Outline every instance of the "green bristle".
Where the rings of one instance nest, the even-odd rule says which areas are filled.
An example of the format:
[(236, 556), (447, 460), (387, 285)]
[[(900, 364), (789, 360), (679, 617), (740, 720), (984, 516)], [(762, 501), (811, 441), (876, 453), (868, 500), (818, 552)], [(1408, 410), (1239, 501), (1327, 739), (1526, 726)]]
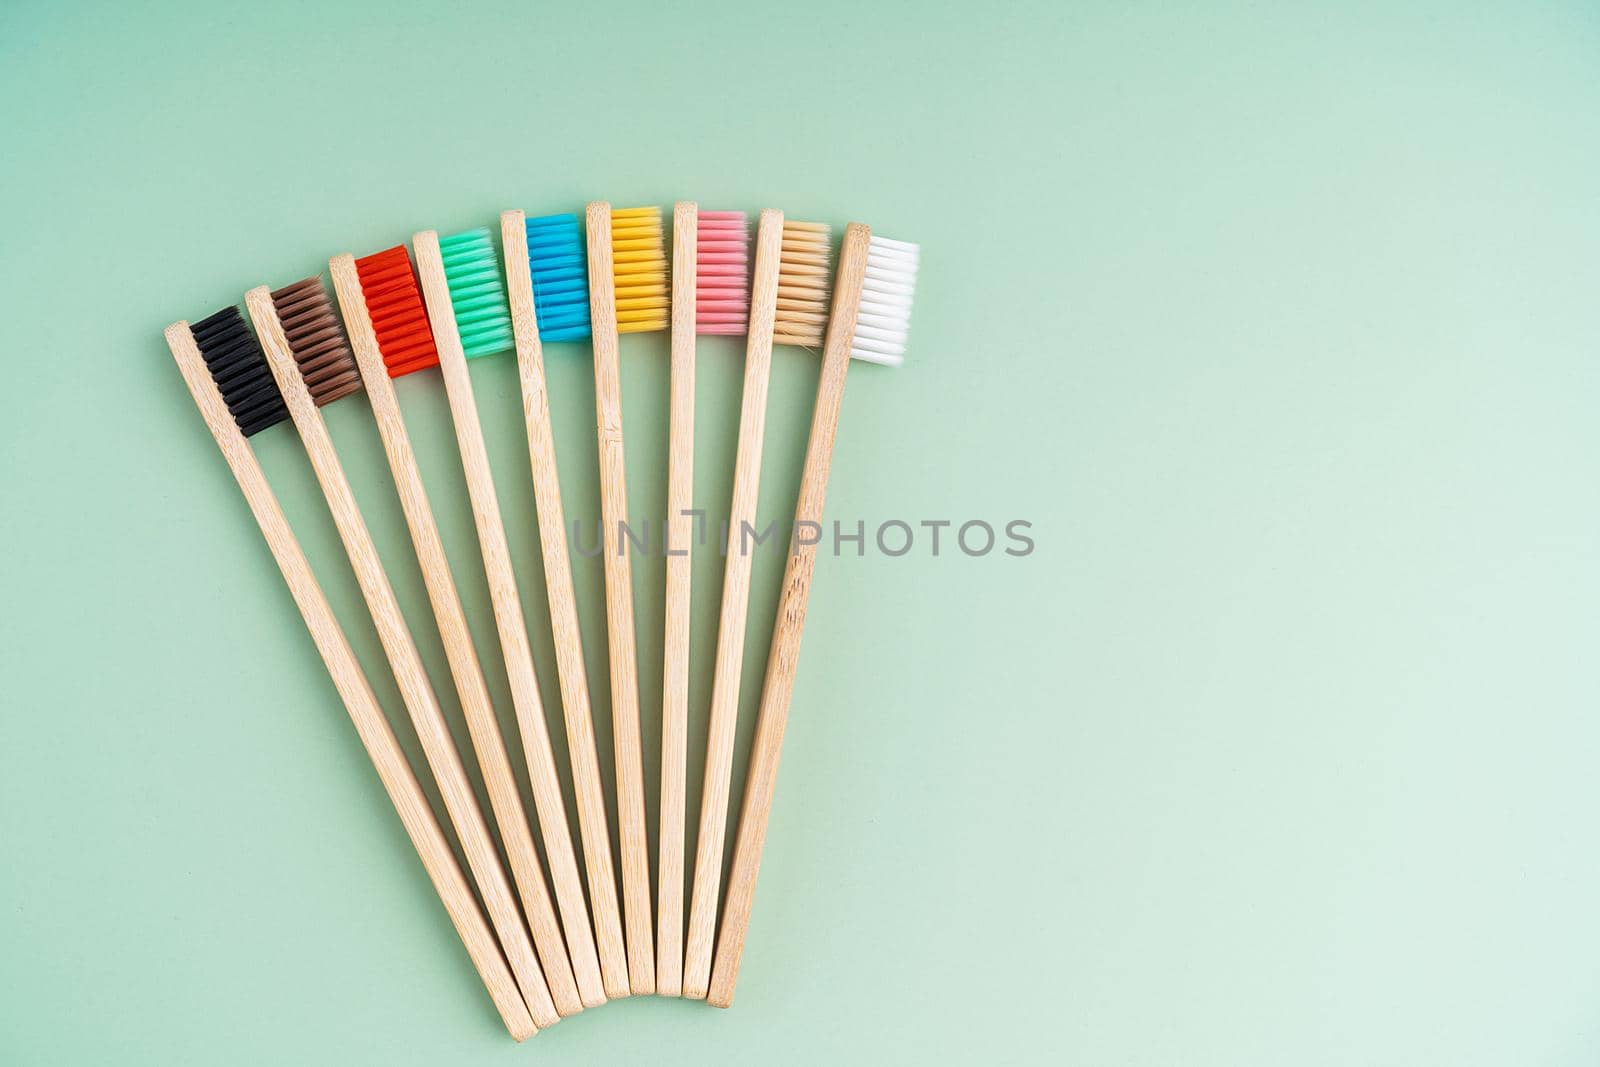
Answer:
[(489, 229), (482, 228), (442, 237), (439, 242), (443, 265), (464, 354), (469, 358), (495, 354), (513, 348), (513, 332), (507, 298), (493, 236)]

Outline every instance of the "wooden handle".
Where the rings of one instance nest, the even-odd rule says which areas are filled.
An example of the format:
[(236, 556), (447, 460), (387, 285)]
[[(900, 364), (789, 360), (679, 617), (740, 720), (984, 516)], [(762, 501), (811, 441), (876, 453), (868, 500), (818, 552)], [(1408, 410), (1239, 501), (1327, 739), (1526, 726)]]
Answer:
[(519, 210), (502, 214), (502, 245), (522, 392), (541, 549), (590, 900), (607, 986), (627, 996), (627, 967), (602, 780), (599, 767), (581, 634), (571, 570), (528, 256), (525, 217)]
[[(795, 538), (801, 542), (787, 561), (744, 794), (708, 1000), (718, 1007), (730, 1006), (734, 992), (773, 798), (783, 737), (789, 712), (817, 547), (815, 540)], [(820, 529), (832, 456), (864, 277), (870, 232), (865, 225), (851, 223), (843, 239), (815, 407), (795, 516), (795, 531)]]
[(783, 229), (783, 212), (768, 208), (761, 213), (756, 242), (745, 370), (712, 692), (706, 760), (684, 970), (683, 995), (700, 1000), (707, 996), (723, 856), (753, 556), (743, 534), (755, 527)]
[(192, 397), (242, 491), (361, 740), (421, 861), (509, 1033), (520, 1042), (538, 1031), (468, 883), (310, 567), (246, 439), (241, 435), (204, 363), (187, 322), (177, 322), (167, 328), (165, 337)]
[[(594, 936), (590, 927), (520, 599), (469, 374), (453, 310), (436, 232), (423, 230), (412, 238), (417, 268), (439, 358), (469, 494), (503, 656), (558, 907), (577, 971), (584, 975), (595, 960)], [(613, 993), (602, 972), (605, 994)]]
[(557, 1011), (564, 1016), (604, 1002), (596, 970), (592, 989), (580, 994), (546, 886), (543, 870), (492, 702), (390, 377), (384, 364), (352, 256), (340, 254), (329, 261), (332, 281), (388, 460), (495, 818)]
[(594, 201), (587, 206), (586, 221), (595, 384), (612, 709), (619, 834), (630, 985), (634, 994), (654, 993), (655, 975), (638, 693), (635, 635), (630, 561), (622, 531), (627, 515), (618, 336), (614, 289), (610, 204)]

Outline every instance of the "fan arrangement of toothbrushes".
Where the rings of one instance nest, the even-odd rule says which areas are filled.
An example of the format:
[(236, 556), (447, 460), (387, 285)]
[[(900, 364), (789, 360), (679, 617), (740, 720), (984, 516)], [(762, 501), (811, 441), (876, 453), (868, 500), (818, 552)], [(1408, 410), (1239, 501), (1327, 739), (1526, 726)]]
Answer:
[[(773, 344), (821, 348), (821, 368), (793, 530), (819, 530), (849, 361), (898, 365), (904, 356), (919, 249), (848, 225), (834, 264), (830, 227), (761, 211), (752, 237), (745, 213), (674, 205), (669, 251), (662, 210), (591, 203), (582, 215), (503, 213), (499, 226), (446, 235), (423, 229), (406, 246), (327, 260), (331, 292), (319, 276), (246, 293), (243, 304), (166, 328), (167, 343), (199, 411), (245, 496), (377, 773), (508, 1032), (520, 1041), (564, 1017), (620, 997), (656, 993), (730, 1005), (748, 928), (816, 560), (815, 538), (796, 536), (786, 563), (726, 886), (722, 885), (752, 562), (744, 531), (754, 529)], [(665, 609), (657, 863), (652, 894), (623, 440), (620, 334), (665, 331), (671, 339)], [(746, 355), (708, 723), (704, 781), (692, 867), (686, 846), (696, 337), (744, 335)], [(593, 351), (612, 731), (612, 793), (602, 777), (557, 471), (543, 344), (588, 341)], [(247, 438), (287, 421), (303, 441), (445, 811), (440, 822), (276, 501)], [(319, 409), (364, 390), (377, 426), (490, 807), (484, 812)], [(423, 483), (393, 380), (439, 369), (468, 491), (518, 737), (505, 737)], [(506, 530), (467, 361), (513, 352), (518, 365), (538, 529)], [(538, 537), (578, 829), (575, 845), (529, 642), (529, 621), (511, 564), (509, 538)], [(533, 801), (532, 822), (513, 769), (512, 750), (523, 759)]]

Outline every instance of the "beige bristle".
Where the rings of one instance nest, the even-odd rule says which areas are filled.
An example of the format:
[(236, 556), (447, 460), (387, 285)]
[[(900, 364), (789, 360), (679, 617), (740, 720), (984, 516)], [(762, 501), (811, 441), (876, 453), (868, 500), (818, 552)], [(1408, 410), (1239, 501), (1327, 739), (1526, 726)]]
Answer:
[(773, 343), (815, 347), (822, 345), (828, 317), (827, 306), (829, 291), (831, 253), (831, 231), (827, 224), (786, 220), (783, 226)]
[(611, 214), (611, 232), (613, 248), (613, 274), (618, 332), (624, 333), (664, 330), (668, 327), (668, 305), (667, 257), (665, 252), (661, 211), (659, 207), (614, 209)]

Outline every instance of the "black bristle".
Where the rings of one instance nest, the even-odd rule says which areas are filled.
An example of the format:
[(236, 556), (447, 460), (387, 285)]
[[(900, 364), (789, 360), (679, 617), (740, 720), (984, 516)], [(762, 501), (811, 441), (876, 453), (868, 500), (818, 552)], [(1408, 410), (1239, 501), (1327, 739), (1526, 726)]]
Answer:
[(229, 306), (191, 326), (191, 330), (206, 364), (242, 434), (249, 436), (288, 418), (288, 413), (259, 344), (236, 306)]

